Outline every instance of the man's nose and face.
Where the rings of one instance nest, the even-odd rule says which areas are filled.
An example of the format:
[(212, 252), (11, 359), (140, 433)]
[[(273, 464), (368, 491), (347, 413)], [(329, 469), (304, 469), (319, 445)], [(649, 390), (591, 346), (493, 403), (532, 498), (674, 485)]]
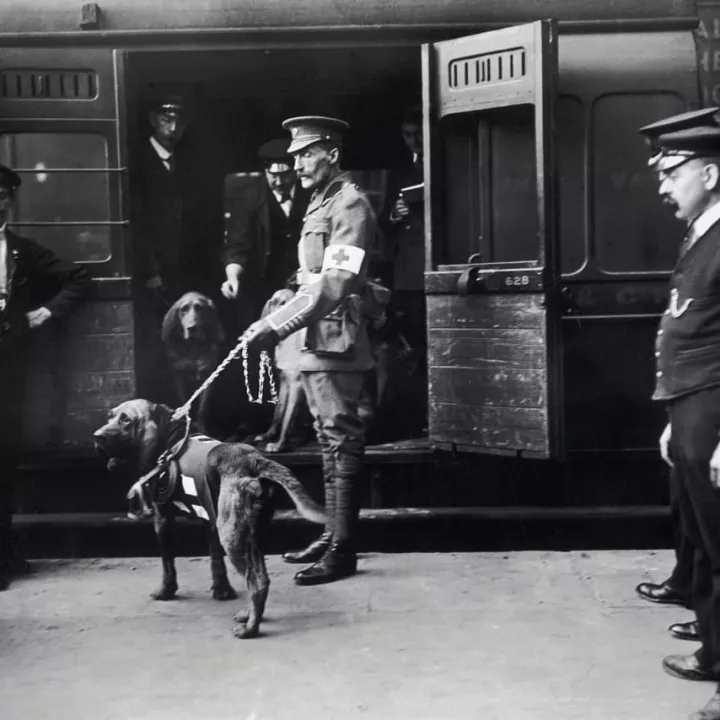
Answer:
[(153, 133), (155, 138), (163, 147), (169, 151), (173, 151), (182, 138), (187, 127), (187, 119), (181, 114), (177, 113), (157, 112), (153, 112), (150, 116), (150, 121), (153, 128)]
[(274, 163), (271, 167), (265, 169), (265, 175), (269, 188), (274, 192), (287, 196), (296, 182), (297, 178), (295, 171), (289, 164), (284, 164)]
[(659, 185), (658, 192), (664, 203), (672, 207), (677, 218), (687, 223), (691, 222), (707, 208), (712, 192), (718, 190), (718, 182), (720, 178), (720, 171), (717, 164), (700, 158), (694, 158), (668, 170), (660, 170), (658, 174)]
[(423, 139), (422, 126), (414, 123), (407, 123), (403, 122), (401, 126), (401, 131), (404, 142), (411, 152), (420, 156), (423, 156)]
[(329, 180), (333, 165), (338, 159), (338, 149), (325, 147), (320, 144), (314, 144), (294, 154), (295, 162), (295, 170), (303, 188), (308, 189), (315, 189), (321, 187)]

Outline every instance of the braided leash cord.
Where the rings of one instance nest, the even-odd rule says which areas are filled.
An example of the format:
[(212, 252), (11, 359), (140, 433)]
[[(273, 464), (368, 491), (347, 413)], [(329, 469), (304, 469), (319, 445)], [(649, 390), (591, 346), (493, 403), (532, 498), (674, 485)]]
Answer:
[(227, 356), (208, 377), (193, 393), (187, 401), (175, 411), (173, 418), (177, 419), (185, 415), (189, 415), (192, 404), (215, 380), (233, 360), (242, 354), (246, 393), (250, 402), (261, 404), (263, 400), (265, 374), (268, 376), (270, 388), (270, 402), (274, 404), (278, 402), (278, 395), (272, 368), (272, 364), (269, 354), (263, 350), (260, 357), (260, 365), (258, 395), (254, 399), (250, 386), (248, 364), (248, 348), (245, 340), (240, 340)]

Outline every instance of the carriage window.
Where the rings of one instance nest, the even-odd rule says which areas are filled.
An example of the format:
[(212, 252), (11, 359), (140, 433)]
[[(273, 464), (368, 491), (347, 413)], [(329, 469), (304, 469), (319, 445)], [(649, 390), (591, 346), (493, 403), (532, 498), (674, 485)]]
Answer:
[(669, 93), (657, 94), (628, 94), (606, 95), (596, 102), (593, 114), (593, 224), (598, 265), (609, 272), (662, 271), (671, 269), (675, 262), (682, 229), (668, 208), (662, 205), (657, 194), (657, 179), (647, 166), (648, 149), (637, 130), (641, 126), (686, 110), (685, 105), (681, 98)]
[(22, 178), (22, 184), (12, 212), (11, 224), (17, 231), (42, 243), (67, 259), (85, 262), (105, 262), (111, 255), (110, 228), (101, 224), (109, 220), (109, 177), (107, 173), (90, 171), (108, 168), (108, 154), (106, 140), (102, 135), (86, 133), (9, 133), (0, 136), (0, 162), (18, 170)]

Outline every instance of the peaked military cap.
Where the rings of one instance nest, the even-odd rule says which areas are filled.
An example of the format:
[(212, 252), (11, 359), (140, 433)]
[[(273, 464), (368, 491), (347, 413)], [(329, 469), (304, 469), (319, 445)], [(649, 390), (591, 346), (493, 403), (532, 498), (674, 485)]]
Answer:
[(13, 191), (21, 185), (21, 179), (19, 175), (7, 166), (0, 165), (0, 185), (9, 191)]
[[(720, 132), (720, 108), (712, 107), (682, 113), (641, 127), (638, 131), (645, 136), (651, 147), (651, 157), (647, 165), (658, 171), (668, 171), (690, 159), (709, 154), (717, 154), (717, 149), (713, 150), (711, 136), (716, 131)], [(703, 130), (710, 130), (710, 135), (706, 134)]]
[(173, 116), (185, 116), (187, 113), (186, 103), (182, 97), (178, 95), (171, 94), (162, 96), (155, 99), (152, 108), (155, 112)]
[(271, 172), (278, 173), (292, 169), (294, 162), (288, 150), (290, 144), (290, 140), (286, 138), (279, 138), (268, 141), (261, 146), (258, 151), (258, 156), (263, 162), (266, 168)]
[(289, 153), (294, 154), (318, 142), (329, 140), (341, 144), (343, 134), (349, 127), (348, 123), (339, 119), (322, 116), (300, 116), (287, 119), (282, 123), (282, 127), (290, 132), (292, 141), (288, 149)]
[(403, 124), (414, 125), (418, 125), (422, 126), (423, 118), (422, 104), (415, 104), (406, 108), (403, 118)]

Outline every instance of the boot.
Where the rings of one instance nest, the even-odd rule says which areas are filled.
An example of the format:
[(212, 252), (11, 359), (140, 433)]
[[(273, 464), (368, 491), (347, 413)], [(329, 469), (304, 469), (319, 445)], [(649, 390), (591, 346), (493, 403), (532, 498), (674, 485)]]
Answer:
[(282, 557), (285, 562), (294, 564), (298, 563), (312, 563), (321, 559), (330, 546), (332, 541), (332, 533), (326, 531), (318, 538), (302, 550), (286, 552)]
[(357, 570), (357, 556), (348, 546), (333, 542), (320, 560), (306, 569), (299, 571), (295, 576), (295, 582), (299, 585), (305, 586), (329, 583), (355, 574)]

